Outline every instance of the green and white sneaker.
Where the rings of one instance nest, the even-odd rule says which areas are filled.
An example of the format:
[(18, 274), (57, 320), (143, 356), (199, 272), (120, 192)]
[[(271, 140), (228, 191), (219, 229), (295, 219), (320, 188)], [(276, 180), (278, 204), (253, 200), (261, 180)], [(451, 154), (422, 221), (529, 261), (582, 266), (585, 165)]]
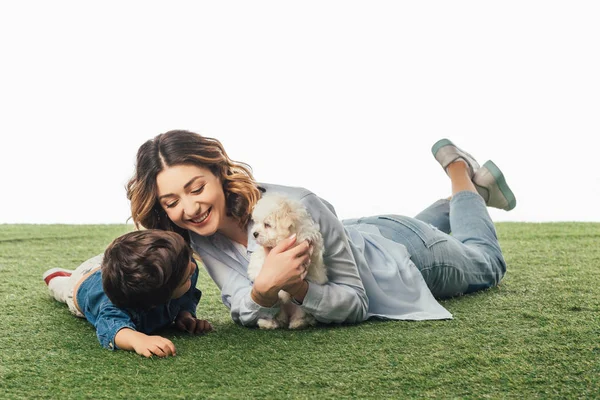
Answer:
[(512, 191), (508, 185), (502, 172), (492, 161), (487, 161), (483, 166), (476, 171), (472, 179), (475, 186), (479, 194), (483, 197), (487, 206), (509, 211), (516, 207), (516, 199)]
[(470, 171), (470, 177), (472, 178), (480, 167), (480, 166), (473, 156), (456, 146), (454, 143), (447, 139), (441, 139), (434, 144), (431, 149), (432, 153), (436, 159), (444, 169), (445, 172), (449, 164), (450, 164), (458, 159), (463, 159), (468, 164)]

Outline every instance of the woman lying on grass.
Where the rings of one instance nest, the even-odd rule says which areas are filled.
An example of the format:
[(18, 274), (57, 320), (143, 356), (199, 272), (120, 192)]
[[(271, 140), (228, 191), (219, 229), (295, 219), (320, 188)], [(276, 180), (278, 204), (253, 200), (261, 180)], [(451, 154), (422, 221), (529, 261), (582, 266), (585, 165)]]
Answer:
[[(507, 210), (514, 208), (516, 201), (500, 170), (490, 160), (481, 168), (474, 158), (445, 139), (435, 143), (432, 152), (451, 180), (452, 196), (450, 200), (439, 200), (414, 218), (395, 215), (387, 215), (340, 221), (331, 205), (306, 189), (257, 183), (246, 165), (230, 160), (220, 142), (188, 131), (170, 131), (144, 143), (138, 150), (135, 174), (128, 184), (128, 197), (131, 201), (132, 217), (137, 226), (178, 232), (201, 257), (209, 274), (221, 291), (223, 303), (229, 308), (234, 321), (245, 326), (255, 326), (260, 318), (272, 319), (279, 311), (278, 291), (283, 290), (293, 295), (292, 301), (323, 323), (357, 323), (372, 317), (405, 320), (445, 319), (453, 317), (435, 300), (481, 290), (498, 284), (505, 274), (506, 266), (486, 205)], [(286, 239), (270, 251), (258, 276), (252, 282), (246, 273), (250, 255), (257, 245), (251, 233), (251, 211), (263, 193), (278, 193), (300, 201), (320, 228), (324, 241), (324, 260), (330, 281), (322, 285), (306, 281), (306, 267), (311, 248), (308, 242), (295, 243), (295, 238)]]
[(103, 254), (86, 261), (73, 271), (56, 268), (46, 271), (43, 276), (50, 292), (56, 300), (67, 304), (70, 311), (76, 316), (87, 319), (95, 328), (98, 339), (103, 347), (112, 350), (120, 349), (131, 350), (146, 357), (156, 356), (163, 357), (176, 355), (176, 349), (172, 342), (163, 337), (149, 334), (174, 323), (178, 329), (194, 334), (204, 333), (213, 329), (209, 322), (196, 319), (196, 309), (202, 293), (196, 288), (198, 269), (189, 247), (178, 233), (157, 230), (143, 230), (124, 234), (113, 241)]

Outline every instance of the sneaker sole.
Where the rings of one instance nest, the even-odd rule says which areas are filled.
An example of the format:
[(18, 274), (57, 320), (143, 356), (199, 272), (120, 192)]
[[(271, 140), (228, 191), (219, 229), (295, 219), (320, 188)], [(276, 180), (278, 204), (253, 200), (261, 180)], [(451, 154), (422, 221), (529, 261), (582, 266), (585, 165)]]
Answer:
[(434, 144), (431, 150), (434, 157), (435, 157), (437, 153), (441, 148), (446, 146), (451, 145), (456, 147), (456, 145), (454, 145), (454, 143), (447, 139), (442, 139), (440, 140)]
[(443, 147), (450, 146), (454, 147), (459, 153), (459, 158), (464, 159), (469, 167), (471, 178), (473, 177), (476, 171), (480, 166), (476, 159), (471, 155), (465, 151), (461, 149), (448, 139), (441, 139), (432, 146), (431, 151), (435, 159), (442, 164), (442, 167), (445, 168), (442, 163), (438, 160), (437, 155), (438, 153)]
[(491, 161), (487, 161), (482, 168), (486, 168), (492, 175), (496, 181), (497, 184), (500, 191), (509, 204), (505, 210), (509, 211), (516, 207), (516, 199), (512, 191), (507, 184), (504, 176), (500, 169)]

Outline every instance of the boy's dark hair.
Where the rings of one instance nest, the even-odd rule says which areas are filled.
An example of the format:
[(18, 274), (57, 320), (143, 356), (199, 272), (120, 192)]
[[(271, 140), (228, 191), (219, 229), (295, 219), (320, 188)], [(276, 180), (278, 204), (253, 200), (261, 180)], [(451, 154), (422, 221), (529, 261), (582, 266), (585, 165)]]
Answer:
[(182, 282), (188, 270), (191, 257), (191, 250), (183, 238), (178, 234), (174, 232), (151, 229), (129, 232), (115, 239), (105, 251), (102, 266), (102, 278), (104, 291), (113, 304), (120, 308), (129, 308), (145, 310), (168, 302), (171, 298), (174, 291)]

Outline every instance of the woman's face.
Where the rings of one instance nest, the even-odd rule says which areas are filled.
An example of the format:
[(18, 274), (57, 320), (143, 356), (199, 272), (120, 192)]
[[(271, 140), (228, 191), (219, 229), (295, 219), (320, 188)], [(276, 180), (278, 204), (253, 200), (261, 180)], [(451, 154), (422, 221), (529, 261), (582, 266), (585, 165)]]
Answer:
[(176, 165), (166, 168), (158, 174), (156, 180), (158, 192), (158, 200), (170, 219), (179, 227), (192, 231), (202, 236), (208, 236), (214, 234), (220, 227), (226, 216), (225, 195), (220, 181), (209, 169), (191, 165)]

